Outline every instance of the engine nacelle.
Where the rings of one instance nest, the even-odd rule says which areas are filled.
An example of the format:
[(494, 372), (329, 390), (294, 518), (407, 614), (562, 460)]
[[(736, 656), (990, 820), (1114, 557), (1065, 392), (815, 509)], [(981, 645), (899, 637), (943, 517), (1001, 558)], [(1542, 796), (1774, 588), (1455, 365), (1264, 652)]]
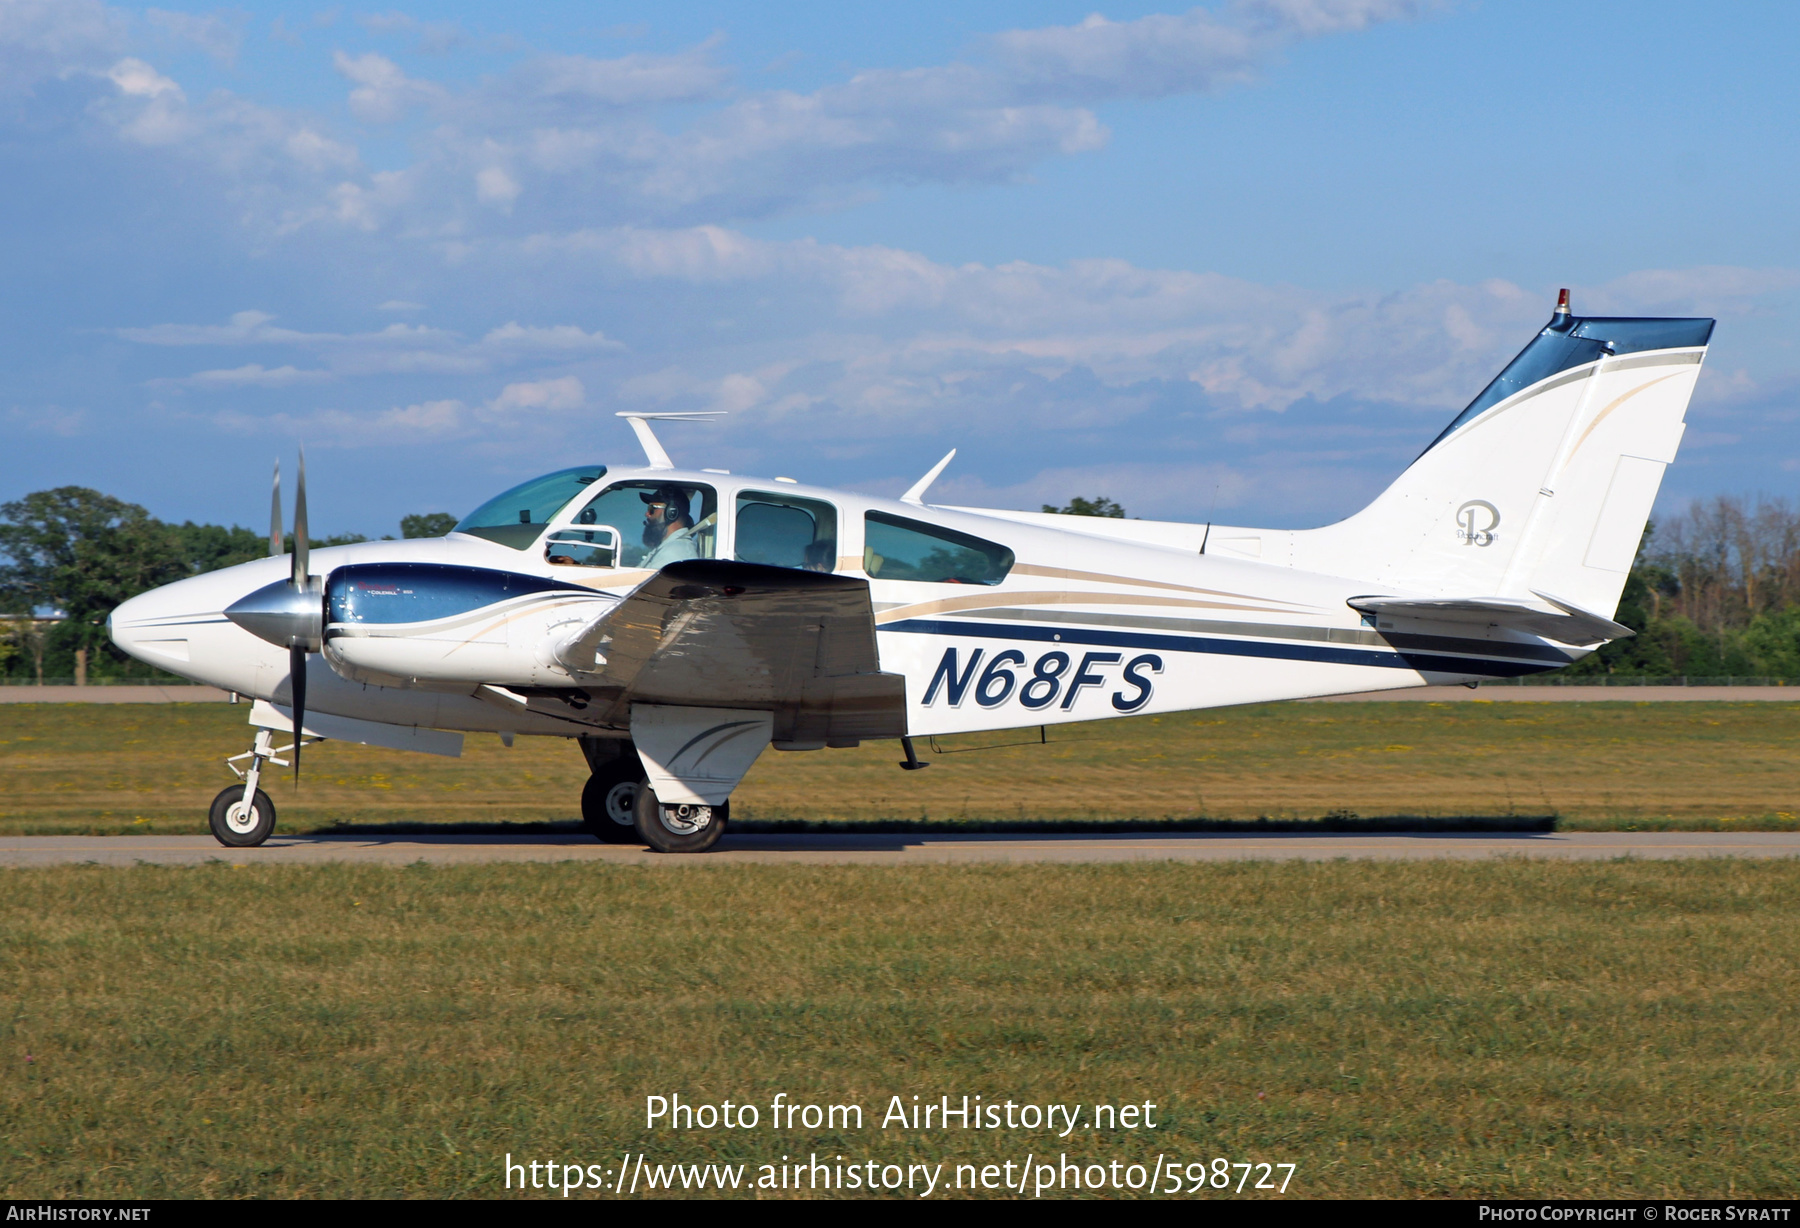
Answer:
[(549, 578), (488, 569), (429, 563), (350, 564), (333, 570), (325, 584), (324, 655), (334, 671), (353, 682), (390, 687), (460, 683), (505, 686), (575, 686), (578, 681), (555, 657), (555, 648), (618, 603), (620, 598)]

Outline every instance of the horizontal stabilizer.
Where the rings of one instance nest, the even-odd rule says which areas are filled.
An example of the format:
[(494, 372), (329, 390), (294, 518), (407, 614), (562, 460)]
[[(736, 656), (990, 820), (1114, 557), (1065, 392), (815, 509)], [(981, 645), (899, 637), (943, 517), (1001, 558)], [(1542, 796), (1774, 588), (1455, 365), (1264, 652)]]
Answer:
[(1381, 617), (1490, 625), (1521, 631), (1566, 644), (1585, 646), (1634, 635), (1632, 629), (1543, 592), (1533, 592), (1549, 609), (1522, 599), (1497, 596), (1431, 599), (1372, 596), (1350, 598), (1347, 603), (1356, 610)]

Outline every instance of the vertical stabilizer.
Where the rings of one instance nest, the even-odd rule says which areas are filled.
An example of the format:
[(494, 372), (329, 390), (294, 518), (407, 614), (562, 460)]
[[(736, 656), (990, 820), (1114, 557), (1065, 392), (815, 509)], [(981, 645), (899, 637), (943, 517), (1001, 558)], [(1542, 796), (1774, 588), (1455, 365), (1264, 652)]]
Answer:
[(1294, 535), (1294, 566), (1366, 579), (1402, 591), (1449, 596), (1494, 595), (1528, 600), (1543, 594), (1609, 618), (1615, 609), (1665, 469), (1675, 457), (1688, 405), (1715, 322), (1709, 319), (1582, 317), (1571, 314), (1565, 290), (1550, 322), (1374, 503), (1342, 523)]

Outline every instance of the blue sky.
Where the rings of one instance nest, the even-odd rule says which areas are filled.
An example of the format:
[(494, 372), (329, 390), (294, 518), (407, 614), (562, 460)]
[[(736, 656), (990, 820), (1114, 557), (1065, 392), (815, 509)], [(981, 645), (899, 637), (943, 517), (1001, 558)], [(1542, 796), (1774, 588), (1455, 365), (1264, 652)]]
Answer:
[(1796, 251), (1796, 11), (1791, 6), (1349, 0), (1231, 0), (1194, 9), (1056, 4), (733, 5), (437, 3), (424, 10), (279, 5), (116, 7), (89, 0), (0, 0), (0, 326), (0, 499), (67, 482), (101, 487), (170, 518), (259, 523), (270, 461), (306, 444), (318, 529), (382, 534), (409, 511), (464, 511), (522, 476), (579, 461), (638, 461), (617, 409), (731, 410), (721, 424), (665, 429), (676, 460), (895, 494), (952, 446), (960, 450), (935, 497), (1016, 507), (1106, 493), (1141, 515), (1303, 527), (1347, 515), (1379, 490), (1533, 333), (1563, 284), (1590, 314), (1713, 314), (1721, 325), (1661, 507), (1718, 492), (1789, 492), (1800, 475), (1800, 251)]

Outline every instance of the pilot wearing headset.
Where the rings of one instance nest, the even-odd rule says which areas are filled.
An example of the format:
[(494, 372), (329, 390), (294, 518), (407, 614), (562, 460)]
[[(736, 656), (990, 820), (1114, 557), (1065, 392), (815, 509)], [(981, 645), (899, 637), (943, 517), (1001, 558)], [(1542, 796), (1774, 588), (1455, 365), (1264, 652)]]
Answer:
[(699, 557), (698, 546), (694, 539), (694, 522), (689, 509), (688, 492), (677, 486), (663, 486), (639, 495), (646, 507), (642, 541), (648, 552), (637, 566), (656, 570), (669, 563)]

